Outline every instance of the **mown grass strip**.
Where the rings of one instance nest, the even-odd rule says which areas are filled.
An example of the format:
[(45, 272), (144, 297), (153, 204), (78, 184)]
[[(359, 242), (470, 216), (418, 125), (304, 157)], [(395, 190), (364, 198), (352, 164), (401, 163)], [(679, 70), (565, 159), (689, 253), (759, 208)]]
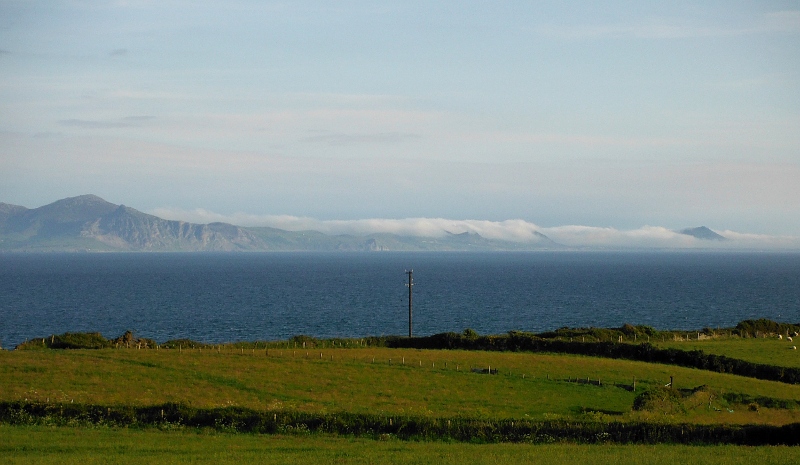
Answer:
[(168, 431), (154, 429), (106, 428), (83, 428), (0, 425), (0, 463), (11, 465), (33, 464), (84, 465), (119, 463), (196, 464), (201, 463), (226, 464), (262, 463), (294, 465), (299, 463), (374, 464), (455, 465), (472, 464), (513, 465), (550, 463), (653, 465), (684, 463), (700, 463), (708, 465), (763, 465), (795, 463), (797, 447), (781, 446), (754, 447), (746, 446), (628, 445), (524, 444), (518, 443), (477, 444), (450, 442), (421, 442), (345, 437), (321, 434), (307, 435), (278, 435), (228, 434), (209, 430), (187, 429)]

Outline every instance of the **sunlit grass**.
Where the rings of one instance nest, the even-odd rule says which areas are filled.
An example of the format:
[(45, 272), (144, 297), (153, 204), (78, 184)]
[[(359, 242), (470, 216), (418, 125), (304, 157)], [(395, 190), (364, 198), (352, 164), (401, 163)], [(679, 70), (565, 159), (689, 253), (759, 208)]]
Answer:
[(518, 464), (535, 463), (648, 464), (700, 463), (707, 464), (783, 464), (796, 462), (797, 447), (777, 447), (637, 445), (589, 445), (467, 444), (463, 443), (382, 441), (323, 435), (297, 436), (266, 436), (245, 434), (231, 435), (200, 430), (166, 431), (151, 430), (24, 427), (0, 425), (0, 462), (7, 464), (35, 464), (84, 465), (114, 463), (148, 463), (171, 464), (196, 463), (234, 464), (249, 463), (290, 464), (303, 463), (373, 464), (382, 463), (405, 464)]
[(655, 341), (656, 346), (666, 348), (674, 348), (682, 350), (702, 350), (707, 353), (730, 357), (757, 363), (789, 367), (800, 368), (800, 350), (791, 349), (795, 346), (800, 346), (800, 340), (790, 341), (773, 336), (766, 338), (750, 338), (728, 337), (712, 338), (700, 340), (693, 339), (686, 341)]
[[(325, 413), (340, 412), (433, 416), (438, 417), (521, 418), (540, 419), (564, 417), (622, 419), (647, 415), (630, 411), (636, 393), (631, 391), (634, 376), (638, 393), (647, 387), (665, 385), (673, 375), (677, 387), (689, 388), (705, 385), (719, 392), (733, 392), (784, 399), (800, 399), (800, 386), (665, 365), (577, 356), (519, 353), (367, 348), (310, 350), (290, 349), (264, 351), (216, 350), (52, 350), (0, 352), (0, 400), (27, 400), (112, 405), (150, 405), (173, 401), (197, 407), (222, 407), (232, 405), (257, 409), (290, 410)], [(718, 399), (713, 406), (699, 405), (675, 418), (657, 419), (709, 423), (762, 423), (781, 424), (800, 421), (798, 409), (772, 413), (735, 408), (733, 413)], [(499, 369), (497, 376), (470, 372), (472, 367)], [(583, 383), (566, 382), (580, 377)]]

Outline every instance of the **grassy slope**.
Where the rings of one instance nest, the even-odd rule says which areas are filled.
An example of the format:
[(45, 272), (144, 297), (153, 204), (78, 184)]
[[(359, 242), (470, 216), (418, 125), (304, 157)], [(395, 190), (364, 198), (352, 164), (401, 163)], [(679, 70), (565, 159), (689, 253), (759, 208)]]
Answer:
[(359, 439), (325, 436), (278, 436), (234, 435), (193, 431), (128, 430), (0, 426), (0, 461), (9, 464), (48, 464), (143, 463), (177, 464), (186, 463), (270, 463), (274, 464), (327, 463), (461, 464), (465, 463), (520, 464), (530, 463), (655, 464), (695, 463), (714, 464), (775, 464), (793, 463), (797, 453), (796, 447), (748, 447), (726, 446), (704, 447), (678, 446), (582, 446), (576, 445), (474, 444), (424, 443)]
[(653, 342), (657, 346), (663, 348), (674, 348), (682, 350), (702, 350), (707, 353), (726, 356), (758, 363), (796, 368), (800, 368), (800, 350), (792, 350), (792, 346), (800, 346), (800, 337), (793, 342), (777, 339), (777, 337), (761, 338), (752, 338), (725, 337), (700, 340)]
[[(716, 390), (787, 399), (800, 399), (800, 385), (790, 385), (678, 367), (617, 360), (544, 354), (380, 349), (326, 349), (306, 352), (302, 350), (271, 350), (268, 358), (264, 352), (191, 350), (122, 350), (24, 351), (0, 352), (0, 400), (73, 401), (82, 403), (151, 405), (166, 402), (181, 402), (197, 407), (241, 406), (259, 409), (287, 409), (314, 412), (360, 412), (448, 417), (527, 418), (540, 419), (561, 417), (621, 419), (640, 417), (651, 418), (653, 414), (629, 412), (636, 393), (613, 384), (629, 386), (636, 375), (638, 390), (667, 383), (672, 375), (678, 388), (706, 385)], [(751, 412), (737, 406), (732, 414), (718, 398), (712, 403), (722, 411), (707, 408), (707, 400), (700, 399), (685, 412), (679, 413), (673, 420), (707, 423), (763, 423), (782, 424), (800, 421), (800, 410), (784, 410)], [(501, 374), (492, 376), (468, 372), (471, 366), (499, 368)], [(559, 380), (577, 377), (603, 381), (603, 386), (569, 383)]]
[[(585, 408), (609, 412), (629, 412), (635, 393), (608, 383), (628, 383), (636, 375), (638, 390), (665, 383), (671, 374), (680, 388), (706, 384), (717, 390), (800, 400), (800, 387), (677, 367), (616, 360), (541, 354), (375, 349), (324, 349), (315, 351), (271, 350), (269, 358), (260, 353), (148, 350), (0, 351), (0, 400), (25, 399), (143, 405), (175, 400), (196, 406), (240, 405), (257, 408), (283, 408), (310, 411), (343, 411), (442, 416), (482, 416), (496, 418), (539, 418), (568, 417), (594, 419), (647, 418), (658, 421), (687, 421), (705, 423), (784, 423), (800, 421), (797, 411), (763, 409), (755, 413), (735, 405), (736, 412), (707, 410), (704, 404), (677, 414), (640, 413), (617, 415), (582, 413)], [(192, 430), (175, 431), (0, 426), (0, 463), (104, 463), (135, 459), (153, 463), (229, 463), (236, 462), (297, 463), (301, 461), (327, 463), (560, 463), (572, 462), (613, 463), (792, 463), (797, 450), (786, 447), (603, 446), (499, 444), (484, 445), (382, 441), (324, 436), (280, 436), (232, 435)], [(791, 364), (782, 345), (769, 340), (724, 340), (675, 343), (681, 349), (695, 348), (762, 363)], [(578, 377), (602, 378), (604, 386), (569, 383), (557, 380)], [(500, 375), (488, 376), (465, 371), (471, 366), (490, 366), (500, 369)]]

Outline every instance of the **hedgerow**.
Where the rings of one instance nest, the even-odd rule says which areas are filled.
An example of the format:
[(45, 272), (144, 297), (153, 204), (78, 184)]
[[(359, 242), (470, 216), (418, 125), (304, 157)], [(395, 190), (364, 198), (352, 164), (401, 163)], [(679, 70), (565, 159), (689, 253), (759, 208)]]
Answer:
[(589, 421), (509, 419), (497, 420), (458, 417), (452, 418), (438, 418), (349, 413), (310, 413), (291, 411), (260, 411), (237, 407), (202, 409), (174, 403), (142, 407), (77, 404), (55, 404), (14, 401), (0, 403), (0, 422), (16, 425), (35, 425), (180, 428), (208, 428), (226, 432), (267, 434), (320, 433), (378, 438), (385, 435), (407, 440), (448, 440), (485, 443), (512, 442), (546, 443), (550, 442), (648, 444), (666, 443), (695, 444), (800, 445), (800, 423), (783, 426), (759, 425), (710, 425), (639, 422), (595, 422)]

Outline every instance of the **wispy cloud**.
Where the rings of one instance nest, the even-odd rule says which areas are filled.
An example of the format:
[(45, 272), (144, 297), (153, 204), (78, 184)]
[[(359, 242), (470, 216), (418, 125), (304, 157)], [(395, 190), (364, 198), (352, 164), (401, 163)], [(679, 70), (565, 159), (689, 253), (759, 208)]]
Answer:
[(580, 247), (590, 246), (599, 247), (665, 247), (688, 248), (713, 245), (684, 234), (662, 227), (645, 226), (637, 229), (629, 230), (620, 230), (615, 228), (574, 225), (545, 228), (544, 233), (558, 242), (566, 245)]
[(648, 39), (674, 39), (696, 37), (708, 37), (730, 35), (737, 35), (737, 31), (713, 27), (703, 27), (673, 24), (652, 21), (647, 23), (629, 24), (584, 25), (578, 26), (543, 26), (538, 28), (539, 33), (546, 36), (562, 39), (572, 40), (629, 38)]
[(72, 127), (92, 129), (101, 129), (118, 128), (127, 127), (128, 125), (120, 121), (102, 121), (94, 120), (72, 119), (59, 120), (60, 125), (68, 127)]
[(301, 139), (306, 142), (319, 143), (335, 146), (345, 146), (365, 144), (398, 144), (410, 140), (421, 139), (420, 135), (416, 134), (396, 132), (383, 132), (381, 133), (370, 133), (356, 134), (334, 133), (311, 136)]
[(800, 249), (800, 237), (749, 234), (726, 230), (717, 232), (728, 240), (726, 241), (704, 240), (660, 226), (644, 226), (640, 228), (628, 230), (622, 230), (614, 228), (573, 225), (558, 227), (542, 228), (541, 232), (555, 241), (564, 245), (579, 247), (628, 248), (699, 249), (724, 249), (745, 250), (762, 249), (767, 250), (776, 249)]
[(494, 221), (476, 220), (455, 220), (439, 218), (371, 219), (349, 220), (320, 220), (312, 218), (287, 215), (253, 215), (242, 213), (227, 215), (218, 214), (204, 209), (186, 210), (164, 207), (149, 212), (163, 218), (200, 223), (223, 222), (246, 226), (262, 226), (294, 231), (314, 230), (328, 234), (341, 234), (362, 235), (384, 233), (422, 237), (443, 237), (449, 234), (458, 234), (466, 232), (475, 233), (487, 238), (523, 242), (540, 240), (535, 233), (541, 229), (537, 225), (521, 220)]
[(155, 116), (143, 115), (131, 116), (115, 119), (101, 120), (69, 119), (60, 120), (59, 124), (63, 126), (90, 129), (109, 129), (122, 128), (139, 127), (145, 122), (150, 121), (155, 119)]
[(121, 119), (121, 121), (130, 123), (132, 124), (155, 120), (155, 116), (149, 115), (136, 115), (134, 116), (128, 116)]
[(762, 29), (775, 32), (792, 33), (800, 33), (800, 11), (796, 10), (784, 11), (774, 12), (766, 14), (762, 20)]
[(727, 230), (718, 232), (719, 233), (741, 247), (746, 248), (791, 249), (796, 249), (800, 248), (800, 238), (794, 236), (784, 235), (771, 235), (743, 233)]
[(767, 13), (753, 20), (750, 24), (738, 25), (699, 24), (692, 22), (663, 18), (651, 18), (625, 23), (562, 26), (550, 25), (543, 25), (536, 28), (538, 33), (545, 36), (569, 40), (636, 38), (637, 39), (677, 39), (711, 37), (728, 37), (758, 34), (783, 33), (800, 33), (800, 11), (789, 10)]
[(245, 226), (261, 226), (293, 231), (317, 231), (329, 234), (365, 235), (383, 233), (420, 237), (444, 237), (449, 234), (474, 233), (486, 238), (523, 243), (535, 243), (542, 239), (537, 233), (543, 234), (556, 242), (569, 247), (586, 248), (644, 248), (691, 249), (800, 249), (800, 238), (792, 236), (776, 236), (740, 233), (727, 230), (718, 232), (729, 240), (720, 242), (703, 240), (660, 226), (646, 226), (630, 230), (622, 230), (614, 228), (576, 225), (544, 227), (520, 219), (501, 221), (475, 220), (457, 220), (440, 218), (371, 219), (349, 220), (324, 220), (286, 215), (254, 215), (242, 213), (223, 215), (202, 209), (186, 210), (165, 207), (152, 210), (151, 214), (164, 218), (198, 223), (223, 222)]
[(118, 49), (114, 49), (112, 50), (107, 54), (111, 57), (117, 57), (124, 56), (128, 54), (128, 50), (124, 48), (120, 48)]

